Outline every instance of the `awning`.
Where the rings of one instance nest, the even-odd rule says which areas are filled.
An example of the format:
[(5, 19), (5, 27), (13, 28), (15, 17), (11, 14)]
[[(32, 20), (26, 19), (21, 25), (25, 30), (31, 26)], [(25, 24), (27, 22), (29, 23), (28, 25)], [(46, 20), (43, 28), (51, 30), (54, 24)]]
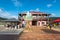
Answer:
[(53, 20), (53, 24), (55, 22), (60, 22), (60, 18), (59, 18), (55, 20)]

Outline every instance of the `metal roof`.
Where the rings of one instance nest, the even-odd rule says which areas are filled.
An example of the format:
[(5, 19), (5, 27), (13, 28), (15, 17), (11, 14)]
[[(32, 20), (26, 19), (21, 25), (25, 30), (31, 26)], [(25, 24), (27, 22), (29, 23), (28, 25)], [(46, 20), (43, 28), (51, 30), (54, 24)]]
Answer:
[(3, 20), (1, 21), (10, 22), (19, 22), (19, 20), (17, 19), (6, 19), (8, 20)]

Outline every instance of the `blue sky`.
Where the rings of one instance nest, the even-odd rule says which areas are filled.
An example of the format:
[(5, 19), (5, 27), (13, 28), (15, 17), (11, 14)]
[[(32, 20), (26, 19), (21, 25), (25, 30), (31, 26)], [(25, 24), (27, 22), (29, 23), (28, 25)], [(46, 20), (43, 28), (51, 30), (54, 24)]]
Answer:
[(17, 18), (18, 16), (19, 11), (20, 12), (27, 11), (38, 11), (48, 13), (50, 13), (54, 16), (60, 17), (60, 0), (0, 0), (0, 16), (2, 17), (13, 18), (11, 17)]

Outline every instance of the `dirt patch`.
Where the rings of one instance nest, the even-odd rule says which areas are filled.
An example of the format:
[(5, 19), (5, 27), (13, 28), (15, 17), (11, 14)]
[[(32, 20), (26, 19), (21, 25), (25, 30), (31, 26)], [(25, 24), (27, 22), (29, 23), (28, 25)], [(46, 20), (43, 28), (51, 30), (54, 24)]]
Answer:
[(32, 27), (29, 29), (33, 31), (32, 32), (28, 31), (29, 32), (24, 32), (20, 35), (19, 40), (60, 40), (60, 33), (59, 35), (58, 31), (56, 35), (56, 31), (53, 31), (43, 27)]

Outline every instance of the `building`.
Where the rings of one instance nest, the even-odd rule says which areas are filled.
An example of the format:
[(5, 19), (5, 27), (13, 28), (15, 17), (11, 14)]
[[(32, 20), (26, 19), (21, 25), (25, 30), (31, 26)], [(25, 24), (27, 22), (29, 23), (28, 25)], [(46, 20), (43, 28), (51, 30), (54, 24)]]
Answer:
[(0, 22), (4, 23), (5, 26), (8, 24), (12, 26), (15, 25), (17, 25), (20, 21), (17, 19), (13, 18), (11, 19), (3, 20)]
[(26, 21), (27, 24), (27, 21), (29, 25), (36, 26), (44, 26), (48, 24), (49, 22), (49, 16), (52, 14), (47, 14), (42, 12), (38, 12), (30, 11), (31, 12), (27, 11), (29, 12), (24, 12), (19, 14), (18, 19), (22, 21), (22, 20)]

